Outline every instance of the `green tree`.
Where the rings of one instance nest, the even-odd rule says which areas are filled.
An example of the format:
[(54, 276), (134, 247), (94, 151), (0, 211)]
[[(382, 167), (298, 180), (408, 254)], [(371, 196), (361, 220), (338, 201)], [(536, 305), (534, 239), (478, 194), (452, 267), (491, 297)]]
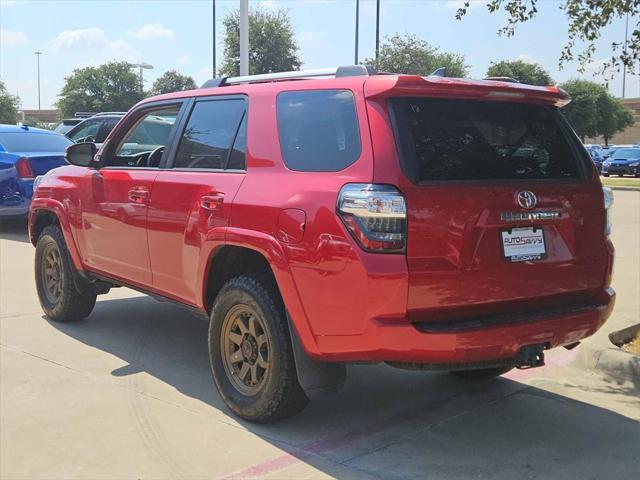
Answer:
[[(611, 43), (611, 58), (603, 64), (602, 72), (618, 70), (622, 67), (633, 73), (640, 58), (640, 0), (563, 0), (559, 7), (566, 12), (568, 23), (568, 40), (560, 52), (559, 65), (562, 66), (575, 60), (579, 61), (581, 73), (592, 60), (597, 50), (596, 46), (603, 30), (615, 20), (623, 21), (627, 14), (631, 24), (631, 36), (625, 48), (624, 41)], [(557, 8), (558, 2), (544, 2), (540, 0), (486, 0), (486, 8), (492, 13), (504, 14), (507, 18), (506, 25), (498, 31), (499, 35), (513, 36), (518, 25), (534, 19), (538, 14), (538, 7), (549, 8)], [(455, 15), (460, 21), (467, 13), (471, 1), (467, 0)], [(579, 51), (575, 52), (578, 44)]]
[[(279, 10), (273, 13), (257, 9), (249, 12), (249, 74), (256, 74), (271, 73), (285, 71), (299, 70), (302, 62), (298, 55), (298, 48), (289, 16), (285, 10)], [(240, 58), (239, 43), (239, 10), (228, 12), (223, 21), (223, 25), (225, 29), (224, 50), (224, 61), (218, 74), (225, 76), (239, 76), (239, 62)]]
[(564, 115), (572, 126), (577, 135), (584, 141), (586, 136), (595, 137), (598, 133), (598, 99), (607, 91), (600, 85), (591, 81), (581, 80), (571, 80), (560, 85), (572, 98), (571, 102), (563, 110)]
[(608, 145), (610, 138), (617, 133), (634, 124), (633, 112), (625, 106), (616, 98), (607, 92), (598, 98), (598, 109), (599, 119), (597, 128), (599, 135), (603, 136), (606, 145)]
[(380, 48), (377, 60), (373, 58), (365, 59), (364, 63), (374, 66), (377, 70), (396, 73), (413, 74), (427, 76), (440, 67), (445, 67), (447, 77), (467, 77), (469, 67), (465, 63), (464, 55), (454, 53), (440, 52), (439, 48), (432, 45), (414, 35), (407, 35), (403, 37), (397, 34), (385, 39)]
[(17, 113), (20, 103), (19, 97), (10, 94), (1, 80), (0, 83), (0, 124), (15, 124), (17, 119)]
[(110, 62), (96, 67), (87, 67), (74, 70), (71, 75), (65, 78), (65, 84), (61, 91), (57, 105), (63, 117), (71, 116), (77, 111), (126, 111), (143, 98), (138, 77), (127, 62)]
[(547, 71), (540, 65), (536, 63), (531, 63), (520, 60), (510, 61), (503, 60), (498, 62), (491, 62), (487, 72), (487, 77), (510, 77), (515, 79), (522, 83), (541, 86), (545, 86), (554, 84), (553, 80)]
[(622, 104), (620, 100), (612, 96), (605, 87), (593, 82), (584, 80), (571, 80), (559, 86), (569, 93), (572, 98), (571, 103), (563, 108), (563, 113), (579, 137), (584, 141), (586, 137), (594, 137), (602, 135), (607, 143), (610, 137), (633, 124), (633, 116), (631, 111)]
[(195, 81), (192, 77), (180, 74), (175, 70), (169, 70), (155, 80), (148, 95), (157, 95), (174, 92), (194, 89), (197, 88)]

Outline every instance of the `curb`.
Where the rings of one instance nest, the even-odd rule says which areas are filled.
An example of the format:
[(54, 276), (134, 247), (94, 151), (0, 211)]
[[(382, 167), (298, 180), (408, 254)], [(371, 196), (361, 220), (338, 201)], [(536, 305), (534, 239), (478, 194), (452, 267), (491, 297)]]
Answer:
[(593, 347), (588, 341), (581, 345), (576, 362), (586, 369), (595, 371), (619, 383), (630, 382), (637, 386), (640, 386), (640, 356), (636, 355), (613, 346), (605, 349)]
[(640, 192), (640, 187), (636, 187), (618, 186), (611, 186), (605, 185), (603, 186), (607, 186), (613, 190), (630, 191), (636, 191)]

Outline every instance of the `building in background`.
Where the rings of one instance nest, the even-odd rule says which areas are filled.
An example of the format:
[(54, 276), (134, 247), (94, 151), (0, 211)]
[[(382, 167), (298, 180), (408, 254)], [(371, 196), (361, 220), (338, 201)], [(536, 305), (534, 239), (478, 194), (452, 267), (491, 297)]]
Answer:
[[(620, 101), (627, 107), (632, 110), (634, 118), (634, 124), (623, 131), (613, 136), (609, 141), (609, 143), (614, 145), (635, 144), (640, 142), (640, 98), (627, 98)], [(595, 143), (604, 144), (604, 140), (601, 136), (596, 138), (589, 138), (587, 143)]]

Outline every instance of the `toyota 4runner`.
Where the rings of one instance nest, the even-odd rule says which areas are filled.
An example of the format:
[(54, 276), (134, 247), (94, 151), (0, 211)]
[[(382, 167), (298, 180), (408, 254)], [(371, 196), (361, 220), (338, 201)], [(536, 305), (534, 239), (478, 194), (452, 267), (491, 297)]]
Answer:
[(313, 397), (336, 390), (344, 382), (347, 362), (385, 362), (401, 368), (448, 370), (470, 378), (494, 377), (511, 369), (543, 365), (545, 350), (560, 346), (570, 348), (600, 328), (612, 311), (615, 295), (610, 286), (613, 258), (608, 211), (612, 202), (611, 192), (602, 188), (594, 164), (558, 109), (571, 101), (561, 88), (523, 85), (503, 79), (478, 81), (432, 76), (378, 74), (365, 66), (209, 80), (201, 89), (146, 98), (126, 114), (97, 152), (93, 143), (75, 144), (66, 151), (69, 164), (38, 178), (30, 213), (30, 240), (36, 246), (35, 276), (40, 303), (51, 320), (66, 322), (88, 317), (99, 295), (123, 285), (201, 312), (210, 319), (208, 341), (213, 380), (230, 410), (250, 421), (268, 421), (297, 413)]

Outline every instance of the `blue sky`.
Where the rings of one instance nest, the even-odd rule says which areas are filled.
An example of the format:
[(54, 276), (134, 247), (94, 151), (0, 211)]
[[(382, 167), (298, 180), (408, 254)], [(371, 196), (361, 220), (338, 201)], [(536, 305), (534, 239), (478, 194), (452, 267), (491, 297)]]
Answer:
[[(113, 60), (142, 61), (152, 64), (155, 69), (145, 71), (145, 85), (149, 84), (166, 70), (174, 69), (194, 77), (199, 85), (211, 76), (211, 0), (84, 0), (66, 1), (44, 0), (0, 0), (0, 77), (12, 93), (20, 94), (23, 108), (37, 108), (35, 50), (42, 50), (41, 63), (42, 108), (52, 107), (67, 75), (77, 68)], [(520, 58), (540, 62), (558, 83), (578, 76), (604, 82), (603, 77), (592, 77), (600, 63), (611, 55), (610, 43), (624, 39), (624, 20), (618, 20), (605, 31), (595, 56), (596, 61), (583, 76), (579, 74), (575, 65), (568, 65), (560, 71), (556, 62), (567, 37), (567, 21), (558, 1), (541, 0), (538, 19), (519, 27), (514, 38), (498, 37), (495, 32), (505, 23), (503, 14), (488, 14), (483, 2), (473, 4), (467, 17), (462, 22), (455, 20), (456, 8), (463, 2), (459, 0), (381, 0), (381, 37), (399, 33), (412, 33), (445, 50), (464, 54), (473, 77), (482, 77), (492, 60)], [(285, 8), (289, 10), (305, 68), (319, 68), (353, 63), (355, 0), (250, 0), (250, 6), (271, 9)], [(361, 0), (360, 31), (360, 58), (373, 56), (375, 45), (375, 0)], [(225, 12), (237, 7), (239, 0), (217, 0), (218, 22), (217, 44), (220, 64), (222, 54), (222, 18)], [(640, 97), (640, 77), (627, 75), (627, 97)], [(608, 83), (613, 94), (621, 95), (621, 74)]]

